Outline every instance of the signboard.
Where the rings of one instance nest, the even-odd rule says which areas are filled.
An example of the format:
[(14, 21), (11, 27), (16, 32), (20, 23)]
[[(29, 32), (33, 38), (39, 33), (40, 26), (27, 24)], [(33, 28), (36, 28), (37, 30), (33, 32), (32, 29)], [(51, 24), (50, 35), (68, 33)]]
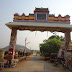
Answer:
[(37, 20), (46, 20), (46, 13), (37, 13)]

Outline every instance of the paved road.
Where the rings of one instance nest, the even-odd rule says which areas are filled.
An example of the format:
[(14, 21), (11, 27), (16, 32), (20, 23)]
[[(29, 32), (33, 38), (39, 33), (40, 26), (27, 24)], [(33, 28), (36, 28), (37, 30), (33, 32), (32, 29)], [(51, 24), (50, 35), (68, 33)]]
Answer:
[[(5, 72), (9, 71), (7, 72), (11, 71), (12, 72), (71, 72), (67, 70), (63, 70), (65, 69), (61, 67), (61, 65), (56, 66), (58, 67), (54, 66), (54, 64), (49, 62), (50, 61), (44, 61), (44, 59), (38, 55), (36, 57), (35, 52), (34, 54), (26, 58), (28, 59), (21, 62), (19, 62), (15, 68), (6, 68), (2, 70)], [(2, 72), (2, 71), (1, 70), (1, 72)]]

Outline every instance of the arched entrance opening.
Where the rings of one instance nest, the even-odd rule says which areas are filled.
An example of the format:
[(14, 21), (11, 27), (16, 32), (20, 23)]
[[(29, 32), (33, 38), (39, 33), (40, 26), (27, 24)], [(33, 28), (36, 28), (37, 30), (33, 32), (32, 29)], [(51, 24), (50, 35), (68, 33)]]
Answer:
[(54, 32), (46, 31), (42, 32), (40, 31), (36, 31), (22, 30), (23, 31), (17, 30), (17, 39), (16, 44), (20, 45), (25, 46), (25, 38), (26, 40), (26, 44), (27, 42), (26, 47), (33, 50), (39, 50), (40, 49), (39, 46), (40, 43), (43, 43), (44, 40), (48, 40), (49, 37), (53, 35), (63, 36), (64, 38), (64, 33), (60, 32)]
[(60, 15), (59, 14), (57, 18), (54, 14), (49, 14), (49, 12), (48, 8), (35, 8), (34, 13), (35, 14), (29, 14), (27, 17), (24, 13), (21, 15), (17, 14), (19, 13), (14, 14), (14, 18), (13, 22), (10, 22), (6, 24), (11, 30), (11, 36), (9, 48), (9, 54), (11, 57), (12, 58), (8, 60), (10, 60), (14, 59), (15, 50), (16, 44), (17, 34), (17, 30), (23, 30), (38, 31), (43, 31), (41, 32), (45, 31), (48, 31), (55, 32), (53, 31), (62, 32), (65, 34), (65, 52), (67, 53), (68, 46), (70, 41), (71, 41), (70, 33), (72, 30), (72, 25), (70, 25), (70, 17), (71, 16), (67, 15), (63, 17)]

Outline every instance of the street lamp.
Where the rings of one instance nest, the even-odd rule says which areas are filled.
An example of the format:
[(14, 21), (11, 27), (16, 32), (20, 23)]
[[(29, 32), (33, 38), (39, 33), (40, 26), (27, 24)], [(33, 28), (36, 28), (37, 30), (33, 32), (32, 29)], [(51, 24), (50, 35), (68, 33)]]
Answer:
[(26, 45), (30, 43), (31, 42), (26, 43), (27, 39), (27, 36), (25, 39), (25, 46), (24, 51), (26, 54)]

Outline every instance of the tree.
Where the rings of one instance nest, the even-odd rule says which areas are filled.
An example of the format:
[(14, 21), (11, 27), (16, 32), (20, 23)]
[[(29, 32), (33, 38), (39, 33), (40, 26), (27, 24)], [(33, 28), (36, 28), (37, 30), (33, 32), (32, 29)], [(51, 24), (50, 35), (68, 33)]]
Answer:
[(63, 36), (53, 35), (51, 36), (46, 40), (47, 39), (43, 40), (44, 43), (48, 40), (56, 38), (57, 39), (63, 42), (65, 41), (64, 37)]
[(52, 53), (58, 53), (59, 49), (61, 45), (61, 41), (55, 38), (47, 40), (46, 41), (46, 42), (42, 44), (40, 44), (40, 52), (45, 56)]
[(46, 40), (46, 38), (43, 42), (45, 43), (40, 44), (40, 50), (41, 54), (43, 54), (45, 56), (52, 53), (58, 53), (59, 49), (61, 45), (61, 43), (65, 42), (64, 41), (64, 37), (63, 36), (53, 35), (50, 37)]
[(64, 40), (66, 39), (62, 36), (59, 37), (62, 42), (66, 41)]
[(61, 38), (57, 35), (52, 35), (52, 36), (48, 38), (48, 40), (53, 39), (55, 38), (59, 40)]
[(46, 42), (49, 48), (50, 53), (57, 53), (61, 45), (61, 41), (55, 38), (53, 39), (51, 39)]

